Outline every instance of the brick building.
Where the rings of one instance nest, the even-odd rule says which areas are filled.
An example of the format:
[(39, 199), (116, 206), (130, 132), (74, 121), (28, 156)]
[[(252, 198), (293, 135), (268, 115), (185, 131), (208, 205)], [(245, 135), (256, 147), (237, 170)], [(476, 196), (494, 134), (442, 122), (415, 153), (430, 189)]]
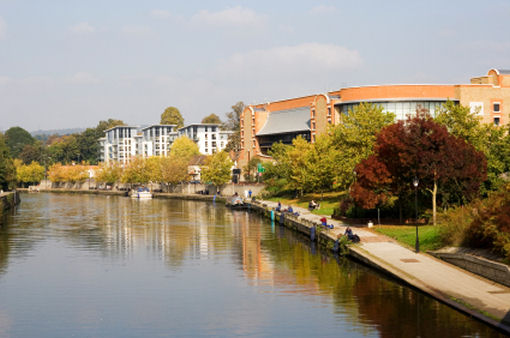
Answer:
[(244, 109), (240, 119), (241, 149), (237, 166), (243, 168), (251, 158), (270, 159), (268, 153), (273, 143), (280, 141), (289, 145), (298, 134), (311, 142), (315, 141), (316, 135), (325, 132), (329, 124), (337, 124), (341, 122), (341, 116), (354, 106), (363, 102), (370, 102), (380, 105), (384, 110), (395, 113), (397, 119), (405, 119), (409, 115), (415, 114), (418, 107), (425, 108), (434, 116), (442, 104), (449, 100), (471, 108), (472, 112), (480, 116), (481, 122), (499, 125), (509, 124), (510, 100), (510, 70), (491, 69), (486, 76), (472, 78), (469, 84), (441, 85), (386, 85), (343, 88), (326, 93), (248, 106)]

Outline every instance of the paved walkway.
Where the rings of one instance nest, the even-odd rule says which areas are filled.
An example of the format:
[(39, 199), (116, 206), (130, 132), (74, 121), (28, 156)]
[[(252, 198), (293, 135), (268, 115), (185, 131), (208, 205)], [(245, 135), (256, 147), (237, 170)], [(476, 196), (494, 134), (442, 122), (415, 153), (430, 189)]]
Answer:
[[(482, 320), (490, 323), (510, 333), (510, 288), (476, 275), (424, 253), (417, 253), (398, 244), (395, 240), (372, 231), (367, 228), (353, 228), (354, 232), (361, 237), (361, 243), (350, 247), (356, 256), (360, 256), (372, 264), (403, 280), (411, 285), (460, 310), (468, 313)], [(336, 238), (338, 234), (343, 234), (346, 227), (342, 222), (328, 219), (328, 224), (335, 224), (334, 230), (325, 230), (331, 238)], [(317, 222), (322, 216), (314, 215), (306, 209), (294, 207), (294, 211), (300, 212), (300, 217)], [(277, 203), (271, 202), (263, 202), (269, 206), (276, 207)]]

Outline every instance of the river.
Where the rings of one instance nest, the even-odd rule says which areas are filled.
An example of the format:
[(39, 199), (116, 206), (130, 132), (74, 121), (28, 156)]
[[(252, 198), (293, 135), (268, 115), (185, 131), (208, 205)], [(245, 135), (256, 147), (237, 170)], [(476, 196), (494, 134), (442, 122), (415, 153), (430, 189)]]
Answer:
[(254, 214), (226, 209), (223, 205), (206, 202), (158, 199), (142, 201), (116, 196), (41, 193), (21, 195), (22, 202), (0, 229), (0, 337), (120, 337), (199, 336), (408, 337), (503, 337), (493, 329), (446, 306), (425, 295), (352, 260), (337, 257), (313, 245), (304, 237)]

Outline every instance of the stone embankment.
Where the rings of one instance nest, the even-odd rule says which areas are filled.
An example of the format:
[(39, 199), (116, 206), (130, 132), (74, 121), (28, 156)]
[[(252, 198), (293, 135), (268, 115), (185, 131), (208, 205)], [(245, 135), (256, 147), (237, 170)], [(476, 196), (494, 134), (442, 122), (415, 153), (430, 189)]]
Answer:
[(2, 224), (3, 223), (4, 215), (16, 206), (20, 201), (19, 193), (16, 191), (11, 191), (9, 192), (4, 192), (0, 193), (0, 224)]
[[(485, 322), (510, 335), (510, 288), (487, 279), (478, 276), (424, 253), (417, 253), (400, 245), (396, 241), (365, 228), (355, 228), (354, 232), (362, 239), (360, 243), (349, 246), (349, 255), (410, 285), (449, 305), (454, 308)], [(281, 213), (273, 211), (278, 206), (275, 202), (261, 201), (252, 201), (252, 210), (268, 217), (273, 213), (275, 221), (311, 237), (319, 243), (329, 248), (333, 248), (338, 236), (344, 233), (346, 226), (339, 221), (328, 219), (328, 224), (334, 224), (334, 229), (328, 229), (322, 226), (320, 220), (321, 216), (315, 215), (302, 208), (293, 209), (299, 216), (286, 213), (282, 218)]]

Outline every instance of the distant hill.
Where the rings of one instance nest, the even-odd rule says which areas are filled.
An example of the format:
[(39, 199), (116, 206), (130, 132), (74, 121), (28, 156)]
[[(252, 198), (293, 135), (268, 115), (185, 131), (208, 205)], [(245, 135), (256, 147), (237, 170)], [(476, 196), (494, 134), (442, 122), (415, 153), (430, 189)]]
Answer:
[(64, 129), (44, 130), (38, 130), (30, 132), (30, 134), (34, 137), (41, 135), (66, 135), (83, 132), (86, 128), (70, 128), (68, 129)]

